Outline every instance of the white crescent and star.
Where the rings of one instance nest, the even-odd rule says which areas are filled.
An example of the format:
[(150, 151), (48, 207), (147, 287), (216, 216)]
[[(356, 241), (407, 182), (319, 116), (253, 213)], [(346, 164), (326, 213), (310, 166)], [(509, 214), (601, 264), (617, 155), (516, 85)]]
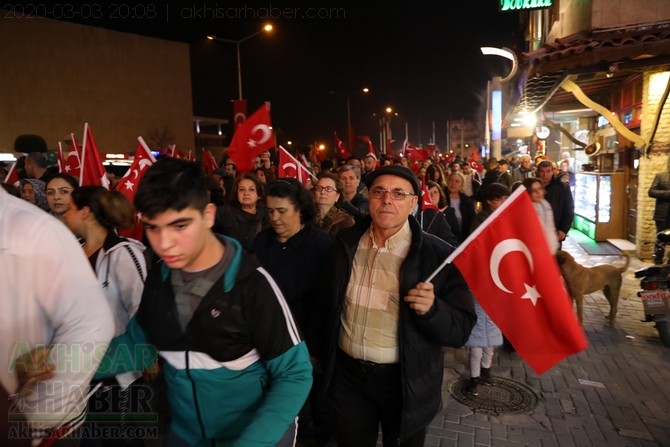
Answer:
[(288, 169), (291, 168), (297, 173), (297, 167), (295, 163), (288, 162), (282, 165), (282, 169), (284, 170), (285, 175), (289, 176), (288, 173), (289, 175)]
[[(266, 142), (271, 138), (272, 132), (268, 125), (264, 124), (259, 124), (254, 126), (251, 131), (249, 135), (249, 139), (247, 143), (247, 147), (253, 148)], [(259, 130), (261, 133), (261, 138), (257, 140), (253, 138)]]
[[(491, 253), (490, 263), (489, 267), (491, 276), (496, 286), (503, 291), (507, 293), (513, 293), (503, 283), (500, 278), (499, 271), (500, 263), (505, 255), (515, 251), (521, 252), (527, 260), (530, 267), (531, 274), (534, 270), (534, 263), (532, 255), (524, 242), (518, 239), (505, 239), (496, 245)], [(533, 286), (524, 283), (526, 293), (521, 297), (525, 299), (530, 299), (535, 306), (539, 297), (541, 297), (535, 286)]]
[(241, 112), (239, 112), (234, 115), (234, 122), (238, 125), (239, 125), (246, 120), (246, 114)]
[(139, 169), (133, 169), (127, 172), (124, 178), (128, 178), (123, 184), (125, 189), (129, 190), (133, 190), (135, 184), (134, 180), (136, 180), (139, 176), (139, 172), (143, 171), (145, 168), (149, 167), (154, 163), (150, 159), (142, 158), (138, 161)]

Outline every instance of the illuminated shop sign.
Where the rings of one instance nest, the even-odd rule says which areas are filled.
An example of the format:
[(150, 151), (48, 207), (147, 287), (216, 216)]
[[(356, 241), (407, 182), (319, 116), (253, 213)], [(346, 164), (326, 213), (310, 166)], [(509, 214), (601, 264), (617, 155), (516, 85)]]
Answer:
[(553, 6), (553, 0), (500, 0), (500, 11), (513, 11), (546, 8)]

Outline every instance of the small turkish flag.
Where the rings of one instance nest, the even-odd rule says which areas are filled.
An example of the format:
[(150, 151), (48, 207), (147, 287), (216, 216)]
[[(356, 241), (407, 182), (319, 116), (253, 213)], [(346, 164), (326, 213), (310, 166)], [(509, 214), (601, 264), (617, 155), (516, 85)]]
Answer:
[(13, 185), (18, 187), (20, 183), (20, 179), (18, 175), (18, 172), (16, 168), (16, 162), (13, 162), (7, 174), (3, 183), (5, 183)]
[(216, 169), (219, 167), (211, 151), (203, 149), (202, 152), (202, 157), (201, 161), (203, 166), (204, 171), (209, 175)]
[(59, 173), (63, 173), (64, 172), (65, 164), (65, 159), (63, 151), (61, 142), (59, 140), (58, 144), (57, 153), (57, 158)]
[(268, 101), (241, 124), (236, 129), (229, 148), (228, 153), (231, 158), (235, 163), (239, 172), (247, 172), (253, 170), (253, 158), (265, 151), (271, 149), (275, 145), (270, 117), (270, 103)]
[(127, 197), (130, 202), (133, 203), (137, 187), (146, 170), (155, 163), (156, 160), (141, 135), (138, 139), (138, 144), (134, 156), (133, 162), (125, 174), (120, 180), (116, 186), (116, 190), (120, 192)]
[(287, 177), (296, 179), (304, 185), (306, 185), (310, 178), (311, 174), (307, 168), (306, 168), (294, 157), (285, 149), (281, 146), (279, 146), (279, 155), (278, 178), (283, 178)]
[[(134, 211), (134, 200), (138, 185), (147, 169), (153, 165), (156, 160), (149, 148), (141, 136), (138, 139), (138, 145), (135, 153), (133, 162), (127, 172), (120, 180), (116, 186), (116, 190), (122, 193), (133, 205)], [(119, 234), (124, 237), (130, 237), (137, 240), (142, 240), (143, 232), (143, 226), (138, 214), (135, 212), (135, 224), (129, 229), (120, 229)]]
[(439, 211), (439, 207), (432, 203), (427, 187), (425, 180), (422, 180), (421, 197), (421, 210), (432, 209)]
[(101, 160), (101, 156), (94, 141), (91, 129), (88, 123), (85, 123), (84, 135), (84, 139), (81, 151), (81, 162), (80, 185), (97, 185), (109, 189), (109, 180), (107, 176)]
[(511, 342), (519, 354), (533, 369), (537, 374), (541, 374), (568, 356), (584, 350), (589, 344), (573, 310), (572, 302), (563, 285), (559, 269), (546, 241), (542, 236), (543, 230), (529, 196), (524, 188), (518, 188), (502, 205), (455, 250), (445, 263), (452, 261), (459, 269), (481, 306)]
[(336, 151), (338, 157), (343, 160), (347, 160), (351, 155), (350, 151), (336, 133), (335, 132), (334, 136)]
[(76, 143), (75, 139), (74, 134), (71, 134), (71, 142), (70, 149), (66, 158), (63, 168), (61, 172), (70, 175), (76, 179), (79, 180), (81, 169), (80, 155), (80, 151)]

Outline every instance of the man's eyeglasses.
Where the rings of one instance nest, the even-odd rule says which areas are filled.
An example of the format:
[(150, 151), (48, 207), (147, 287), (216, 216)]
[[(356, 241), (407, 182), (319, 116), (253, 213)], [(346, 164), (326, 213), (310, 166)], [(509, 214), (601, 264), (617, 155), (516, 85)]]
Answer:
[(377, 187), (379, 188), (374, 188), (369, 192), (369, 196), (375, 199), (383, 199), (387, 192), (392, 199), (397, 201), (404, 200), (408, 196), (414, 196), (415, 194), (396, 188), (397, 189), (388, 190)]
[(336, 188), (335, 188), (331, 186), (320, 186), (318, 185), (314, 187), (314, 190), (318, 192), (325, 191), (328, 193), (329, 193), (337, 191)]

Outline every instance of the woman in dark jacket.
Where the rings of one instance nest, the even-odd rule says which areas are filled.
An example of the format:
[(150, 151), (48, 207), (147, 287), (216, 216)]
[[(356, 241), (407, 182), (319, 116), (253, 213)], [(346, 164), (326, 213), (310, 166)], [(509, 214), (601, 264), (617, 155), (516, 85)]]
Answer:
[(271, 227), (260, 232), (254, 241), (253, 250), (261, 263), (278, 283), (301, 330), (307, 322), (307, 316), (310, 315), (318, 292), (318, 276), (332, 243), (332, 238), (314, 225), (313, 221), (317, 211), (312, 193), (294, 178), (280, 178), (268, 184), (267, 203), (268, 217)]
[(251, 173), (245, 173), (238, 176), (235, 180), (229, 196), (229, 204), (217, 207), (213, 231), (233, 238), (239, 241), (245, 249), (252, 251), (254, 239), (258, 233), (269, 226), (266, 209), (263, 204), (264, 198), (264, 190), (263, 185), (257, 176)]

